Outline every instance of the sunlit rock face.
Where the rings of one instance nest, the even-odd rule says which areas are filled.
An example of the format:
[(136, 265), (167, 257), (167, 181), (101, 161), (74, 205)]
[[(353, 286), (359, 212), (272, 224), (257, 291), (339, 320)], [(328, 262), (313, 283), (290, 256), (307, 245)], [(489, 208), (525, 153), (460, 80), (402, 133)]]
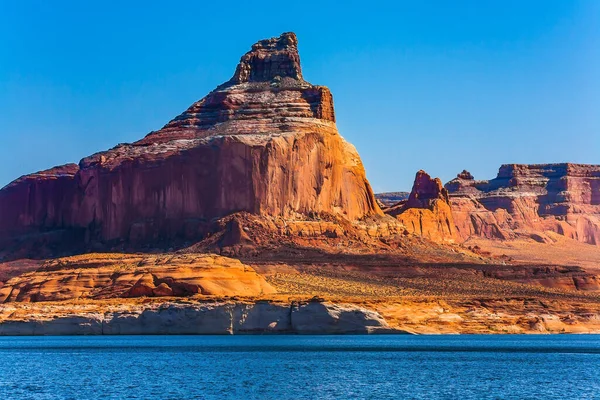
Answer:
[(207, 221), (241, 211), (264, 215), (293, 218), (313, 213), (330, 213), (352, 220), (381, 213), (365, 175), (362, 163), (356, 150), (339, 135), (335, 123), (332, 95), (326, 87), (313, 85), (303, 80), (295, 33), (285, 33), (278, 37), (259, 41), (242, 57), (233, 77), (157, 131), (132, 144), (121, 144), (112, 149), (82, 159), (78, 165), (70, 164), (19, 178), (0, 191), (0, 244), (51, 252), (53, 248), (98, 245), (105, 243), (125, 243), (146, 246), (175, 239), (196, 240), (205, 234), (203, 226)]
[(211, 254), (172, 255), (115, 254), (111, 253), (89, 254), (55, 259), (43, 262), (36, 271), (21, 274), (6, 281), (0, 288), (0, 303), (14, 302), (63, 301), (94, 299), (150, 297), (225, 296), (261, 296), (275, 293), (275, 289), (250, 267), (237, 260)]
[(600, 166), (579, 164), (564, 163), (560, 164), (521, 165), (513, 164), (501, 166), (497, 178), (490, 180), (476, 180), (468, 172), (464, 171), (445, 185), (450, 195), (453, 215), (459, 235), (464, 239), (474, 235), (489, 238), (507, 239), (519, 236), (529, 236), (539, 241), (545, 240), (542, 232), (551, 231), (585, 243), (600, 245)]
[(408, 232), (424, 237), (437, 242), (454, 242), (457, 238), (456, 230), (451, 209), (447, 190), (443, 186), (442, 181), (438, 178), (433, 178), (423, 170), (417, 172), (413, 186), (408, 199), (400, 202), (396, 205), (384, 211), (397, 218), (406, 228)]

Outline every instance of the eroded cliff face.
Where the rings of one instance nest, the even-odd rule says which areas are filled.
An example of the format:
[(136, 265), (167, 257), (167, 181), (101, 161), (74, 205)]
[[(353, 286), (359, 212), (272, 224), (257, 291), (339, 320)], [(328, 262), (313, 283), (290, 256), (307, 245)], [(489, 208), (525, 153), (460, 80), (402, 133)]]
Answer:
[(424, 171), (420, 170), (416, 175), (412, 190), (407, 200), (401, 202), (385, 210), (386, 213), (395, 217), (405, 226), (407, 231), (414, 234), (425, 237), (436, 242), (454, 242), (457, 237), (456, 231), (447, 190), (443, 186), (442, 181), (438, 178), (434, 179)]
[(542, 242), (548, 240), (543, 233), (547, 231), (555, 232), (578, 241), (600, 246), (600, 166), (564, 163), (560, 164), (523, 165), (512, 164), (501, 166), (497, 177), (489, 181), (475, 180), (469, 172), (464, 171), (446, 185), (452, 204), (452, 211), (459, 235), (464, 239), (474, 236), (496, 239), (509, 239), (521, 236), (527, 236)]
[(79, 165), (69, 165), (19, 178), (0, 191), (0, 242), (6, 248), (47, 250), (49, 255), (62, 246), (88, 248), (109, 243), (124, 243), (140, 247), (166, 242), (199, 240), (206, 235), (205, 222), (239, 211), (295, 219), (313, 213), (330, 213), (351, 220), (381, 214), (355, 148), (337, 133), (331, 92), (325, 87), (311, 85), (302, 78), (296, 35), (286, 32), (279, 37), (260, 41), (241, 60), (233, 77), (159, 130), (132, 144), (124, 144), (81, 160)]

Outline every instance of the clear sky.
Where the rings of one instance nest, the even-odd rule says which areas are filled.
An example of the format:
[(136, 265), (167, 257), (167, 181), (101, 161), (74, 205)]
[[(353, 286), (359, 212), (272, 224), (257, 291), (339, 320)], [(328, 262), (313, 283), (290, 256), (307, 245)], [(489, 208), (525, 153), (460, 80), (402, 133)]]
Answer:
[(297, 32), (304, 77), (312, 83), (329, 86), (333, 93), (340, 133), (357, 147), (375, 191), (410, 190), (416, 170), (423, 169), (447, 182), (465, 167), (479, 179), (493, 178), (502, 163), (580, 162), (600, 164), (600, 1), (553, 0), (503, 1), (301, 1), (280, 2), (188, 1), (18, 1), (0, 1), (0, 187), (21, 175), (83, 158), (122, 142), (132, 142), (157, 129), (232, 75), (239, 58), (255, 41), (289, 31)]

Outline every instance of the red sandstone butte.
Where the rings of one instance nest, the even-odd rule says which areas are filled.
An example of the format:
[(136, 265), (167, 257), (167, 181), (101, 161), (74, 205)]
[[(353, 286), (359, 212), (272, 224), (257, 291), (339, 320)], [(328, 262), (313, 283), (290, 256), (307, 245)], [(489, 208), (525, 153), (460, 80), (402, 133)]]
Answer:
[(452, 210), (459, 236), (464, 239), (474, 236), (496, 239), (508, 239), (526, 235), (538, 241), (545, 241), (543, 232), (548, 231), (555, 232), (578, 241), (600, 246), (600, 165), (562, 163), (552, 164), (527, 165), (517, 164), (502, 165), (496, 178), (491, 180), (476, 180), (469, 173), (465, 171), (446, 184), (452, 205)]
[(453, 242), (457, 239), (456, 230), (450, 206), (450, 203), (447, 191), (439, 178), (432, 179), (425, 171), (419, 170), (416, 175), (413, 187), (408, 199), (400, 202), (396, 205), (386, 210), (386, 213), (395, 217), (404, 225), (409, 232), (425, 237), (437, 242)]
[(108, 243), (124, 243), (150, 246), (158, 242), (171, 243), (175, 239), (194, 240), (203, 238), (205, 222), (240, 211), (287, 218), (298, 218), (311, 213), (329, 213), (351, 220), (381, 214), (356, 149), (342, 138), (336, 128), (332, 96), (328, 88), (311, 84), (303, 80), (295, 33), (285, 33), (278, 37), (259, 41), (242, 57), (232, 78), (195, 103), (161, 129), (132, 144), (124, 144), (82, 159), (78, 165), (70, 164), (19, 178), (0, 191), (0, 242), (22, 245), (27, 242), (36, 246), (96, 246)]

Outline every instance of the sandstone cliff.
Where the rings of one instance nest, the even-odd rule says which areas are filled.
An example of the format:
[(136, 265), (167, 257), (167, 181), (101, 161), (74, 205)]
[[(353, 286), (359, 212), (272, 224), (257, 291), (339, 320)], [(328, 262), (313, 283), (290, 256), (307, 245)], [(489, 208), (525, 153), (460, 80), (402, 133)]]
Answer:
[(443, 186), (439, 178), (432, 179), (425, 171), (421, 170), (417, 172), (412, 190), (407, 200), (400, 202), (384, 211), (388, 214), (394, 216), (405, 226), (408, 232), (439, 242), (454, 242), (457, 236), (447, 191)]
[(312, 85), (303, 79), (295, 34), (286, 33), (277, 38), (259, 41), (241, 59), (234, 76), (159, 130), (132, 144), (122, 144), (110, 150), (85, 158), (77, 165), (71, 164), (19, 178), (0, 191), (0, 246), (5, 249), (18, 249), (21, 255), (51, 256), (65, 250), (105, 249), (107, 244), (143, 248), (154, 246), (168, 247), (200, 240), (207, 235), (207, 221), (241, 211), (262, 215), (301, 219), (316, 213), (329, 213), (350, 220), (381, 214), (355, 148), (344, 140), (337, 132), (331, 92), (325, 87)]
[(558, 164), (524, 165), (513, 164), (501, 166), (497, 178), (490, 180), (476, 180), (466, 170), (445, 186), (450, 195), (452, 210), (458, 233), (464, 239), (473, 236), (500, 239), (508, 239), (525, 236), (541, 242), (549, 241), (544, 232), (555, 232), (578, 241), (600, 246), (600, 166), (564, 163)]

